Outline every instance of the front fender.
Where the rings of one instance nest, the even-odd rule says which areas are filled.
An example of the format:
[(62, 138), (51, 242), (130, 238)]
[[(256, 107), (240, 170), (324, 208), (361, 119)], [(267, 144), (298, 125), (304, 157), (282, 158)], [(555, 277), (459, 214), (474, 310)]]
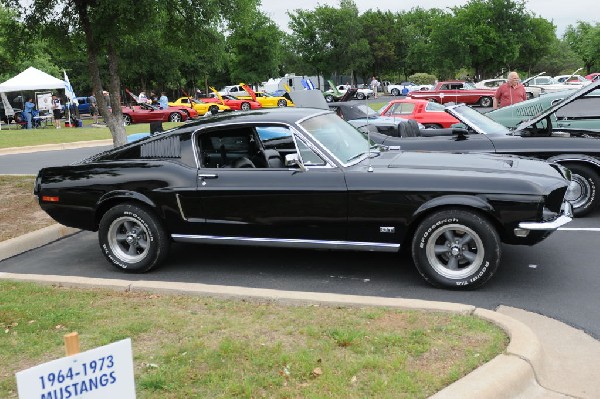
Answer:
[(488, 214), (494, 213), (494, 209), (492, 205), (483, 198), (472, 195), (444, 195), (446, 196), (437, 197), (422, 204), (413, 214), (413, 220), (420, 219), (425, 214), (434, 209), (442, 207), (453, 206), (460, 206), (478, 209)]

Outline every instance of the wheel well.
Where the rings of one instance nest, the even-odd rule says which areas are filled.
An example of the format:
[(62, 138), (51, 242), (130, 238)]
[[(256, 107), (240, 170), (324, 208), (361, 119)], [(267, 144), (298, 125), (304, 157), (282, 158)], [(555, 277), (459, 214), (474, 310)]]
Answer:
[(436, 212), (448, 210), (462, 210), (477, 214), (479, 216), (493, 225), (500, 238), (501, 241), (504, 242), (505, 233), (502, 225), (498, 220), (488, 213), (479, 208), (466, 205), (441, 205), (439, 206), (430, 208), (424, 211), (410, 223), (406, 232), (403, 242), (401, 242), (401, 249), (410, 250), (411, 246), (411, 242), (414, 237), (415, 231), (425, 218)]
[[(143, 208), (147, 211), (151, 213), (158, 214), (155, 208), (144, 201), (135, 198), (127, 197), (129, 198), (121, 197), (114, 197), (102, 202), (96, 210), (94, 223), (95, 231), (97, 231), (101, 220), (105, 213), (112, 208), (118, 205), (129, 203)], [(159, 214), (159, 219), (163, 219), (162, 218)]]

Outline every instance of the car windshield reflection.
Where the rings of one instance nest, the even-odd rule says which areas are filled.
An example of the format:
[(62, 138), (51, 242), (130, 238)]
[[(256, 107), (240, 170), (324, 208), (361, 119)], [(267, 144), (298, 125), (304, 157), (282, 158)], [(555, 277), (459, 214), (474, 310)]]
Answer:
[(368, 156), (369, 148), (368, 142), (364, 135), (346, 122), (333, 113), (316, 116), (300, 123), (301, 127), (332, 154), (338, 160), (345, 165), (359, 162)]
[(484, 134), (510, 134), (511, 131), (506, 127), (498, 123), (486, 116), (466, 105), (461, 105), (451, 108), (451, 114), (477, 132)]

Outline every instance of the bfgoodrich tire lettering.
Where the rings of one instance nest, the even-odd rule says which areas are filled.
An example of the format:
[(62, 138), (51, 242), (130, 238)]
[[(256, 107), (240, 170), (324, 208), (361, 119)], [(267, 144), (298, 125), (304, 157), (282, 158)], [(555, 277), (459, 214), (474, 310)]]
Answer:
[(565, 164), (564, 166), (570, 169), (572, 173), (572, 181), (576, 184), (568, 192), (566, 197), (573, 207), (573, 212), (574, 216), (579, 217), (585, 216), (597, 208), (600, 199), (598, 196), (598, 190), (600, 187), (600, 178), (597, 172), (591, 167), (580, 164)]
[(101, 220), (99, 227), (99, 242), (102, 252), (109, 262), (118, 268), (126, 272), (139, 273), (146, 272), (160, 263), (166, 258), (170, 244), (169, 238), (156, 216), (147, 208), (137, 204), (128, 203), (115, 206), (105, 213)]
[(417, 269), (424, 279), (434, 286), (457, 289), (471, 289), (479, 287), (486, 283), (495, 273), (498, 267), (500, 259), (500, 241), (494, 226), (476, 213), (463, 210), (443, 210), (435, 213), (426, 218), (417, 228), (412, 245), (412, 255)]

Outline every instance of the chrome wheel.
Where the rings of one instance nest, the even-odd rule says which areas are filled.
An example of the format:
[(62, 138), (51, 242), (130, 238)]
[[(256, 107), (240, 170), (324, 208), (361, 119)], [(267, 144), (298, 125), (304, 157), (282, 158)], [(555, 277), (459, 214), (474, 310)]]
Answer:
[(144, 259), (147, 255), (150, 247), (149, 234), (147, 228), (134, 218), (126, 216), (122, 216), (114, 220), (109, 227), (107, 237), (109, 246), (112, 252), (120, 261), (128, 263), (137, 263)]
[(241, 104), (241, 110), (246, 111), (250, 110), (250, 108), (251, 108), (249, 103), (245, 102)]
[(169, 121), (172, 122), (181, 122), (182, 118), (181, 114), (177, 113), (172, 113), (169, 117)]
[(590, 197), (593, 191), (592, 187), (590, 183), (587, 179), (580, 175), (573, 173), (572, 176), (572, 181), (566, 194), (565, 199), (570, 202), (574, 209), (580, 208), (588, 202), (590, 201)]
[(440, 275), (452, 280), (463, 279), (472, 276), (476, 270), (480, 268), (484, 258), (484, 248), (483, 243), (479, 235), (473, 230), (463, 225), (457, 224), (449, 224), (433, 232), (431, 237), (427, 240), (426, 251), (427, 259), (433, 269)]

